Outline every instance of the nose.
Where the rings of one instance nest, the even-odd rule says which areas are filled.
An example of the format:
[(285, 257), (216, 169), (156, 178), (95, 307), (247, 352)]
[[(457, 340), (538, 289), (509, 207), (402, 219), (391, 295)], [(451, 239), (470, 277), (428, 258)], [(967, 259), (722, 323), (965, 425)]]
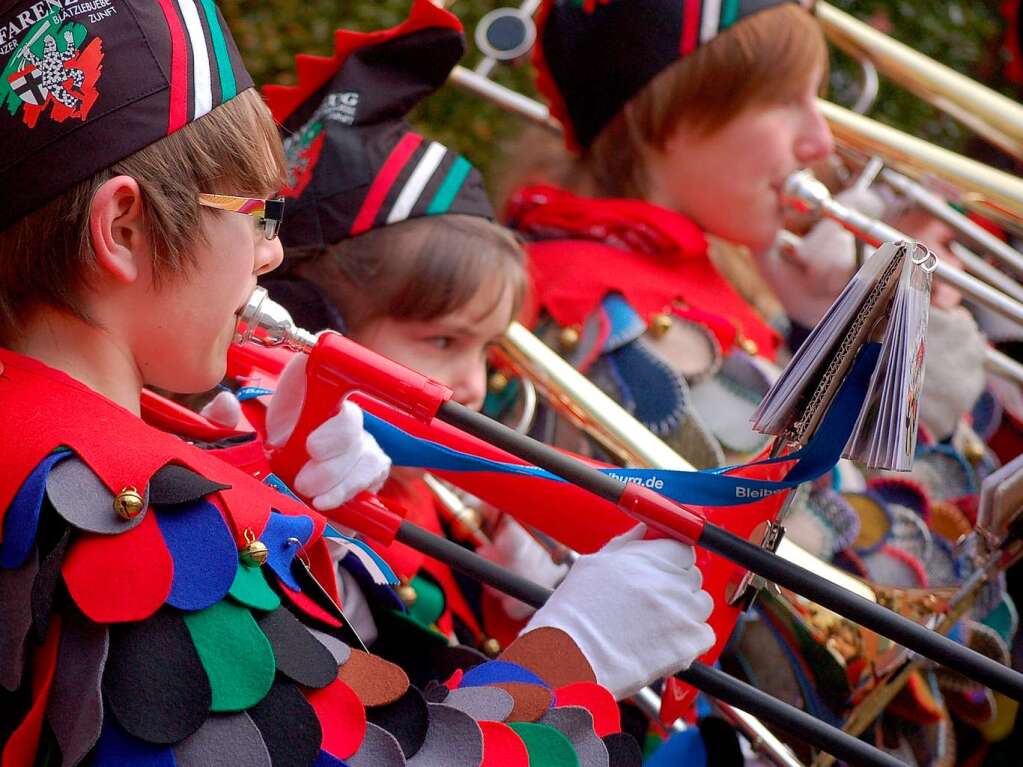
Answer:
[(279, 238), (268, 240), (264, 238), (259, 239), (256, 249), (254, 271), (255, 276), (261, 276), (270, 272), (277, 268), (283, 262), (283, 247)]
[(479, 360), (470, 360), (459, 367), (450, 384), (453, 391), (453, 399), (460, 404), (470, 409), (478, 411), (482, 408), (486, 393), (486, 366), (484, 362)]
[(830, 155), (834, 150), (833, 138), (829, 127), (815, 100), (807, 109), (801, 128), (796, 140), (795, 151), (796, 158), (802, 165), (808, 165), (819, 161)]

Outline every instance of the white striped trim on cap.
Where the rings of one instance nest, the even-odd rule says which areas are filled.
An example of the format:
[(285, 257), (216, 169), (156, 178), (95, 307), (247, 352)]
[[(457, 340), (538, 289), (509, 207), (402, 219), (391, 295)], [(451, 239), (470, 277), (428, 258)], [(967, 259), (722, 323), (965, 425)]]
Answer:
[(202, 23), (194, 0), (177, 0), (177, 4), (181, 12), (189, 39), (193, 57), (194, 119), (201, 117), (211, 111), (213, 99), (210, 60)]
[(408, 218), (427, 185), (441, 163), (447, 151), (446, 147), (437, 142), (431, 142), (399, 194), (386, 220), (386, 224), (392, 224)]
[(720, 30), (721, 14), (721, 6), (722, 0), (704, 0), (702, 6), (700, 36), (700, 45), (705, 44), (717, 36)]

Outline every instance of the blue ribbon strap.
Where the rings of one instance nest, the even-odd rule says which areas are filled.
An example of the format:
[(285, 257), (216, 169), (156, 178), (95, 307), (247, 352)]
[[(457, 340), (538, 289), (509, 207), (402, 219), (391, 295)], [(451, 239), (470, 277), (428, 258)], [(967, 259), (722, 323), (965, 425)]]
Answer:
[[(706, 506), (726, 506), (747, 504), (818, 478), (831, 470), (840, 458), (858, 418), (881, 347), (880, 343), (870, 343), (861, 350), (848, 376), (839, 389), (816, 433), (804, 448), (787, 455), (748, 464), (701, 471), (684, 471), (657, 469), (606, 468), (598, 470), (621, 481), (642, 484), (679, 503)], [(414, 436), (369, 413), (364, 413), (364, 424), (395, 465), (451, 472), (490, 472), (541, 478), (561, 482), (560, 478), (540, 468), (490, 460)], [(736, 469), (796, 461), (783, 479), (778, 481), (750, 479), (725, 474)]]

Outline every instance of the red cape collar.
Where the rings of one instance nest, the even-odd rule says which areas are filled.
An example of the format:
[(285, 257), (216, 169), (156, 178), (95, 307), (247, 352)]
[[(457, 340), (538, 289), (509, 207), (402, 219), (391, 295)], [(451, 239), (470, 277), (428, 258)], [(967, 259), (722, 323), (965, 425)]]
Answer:
[(244, 530), (263, 531), (272, 508), (284, 514), (308, 516), (314, 522), (313, 540), (320, 537), (325, 525), (324, 518), (301, 503), (266, 486), (214, 456), (145, 424), (141, 419), (71, 377), (36, 360), (5, 349), (0, 349), (0, 444), (4, 445), (4, 471), (0, 476), (0, 531), (4, 513), (26, 478), (47, 455), (61, 447), (71, 448), (115, 495), (128, 486), (143, 490), (155, 472), (170, 463), (180, 464), (213, 481), (231, 486), (219, 493), (239, 547), (245, 546)]
[(546, 310), (560, 325), (581, 326), (609, 293), (620, 293), (647, 322), (655, 314), (689, 310), (723, 320), (715, 325), (734, 328), (721, 339), (727, 351), (739, 333), (755, 341), (763, 356), (773, 359), (781, 339), (746, 302), (710, 262), (706, 237), (692, 221), (677, 213), (643, 201), (627, 199), (594, 199), (578, 196), (556, 187), (539, 185), (523, 188), (513, 196), (505, 213), (511, 226), (535, 241), (527, 245), (536, 308)]

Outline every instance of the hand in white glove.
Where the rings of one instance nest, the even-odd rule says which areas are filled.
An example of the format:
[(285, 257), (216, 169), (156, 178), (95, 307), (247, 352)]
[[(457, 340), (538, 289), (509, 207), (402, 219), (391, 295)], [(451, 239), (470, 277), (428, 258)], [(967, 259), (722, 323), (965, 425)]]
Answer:
[[(856, 254), (857, 244), (854, 236), (835, 221), (823, 220), (816, 224), (801, 240), (797, 247), (787, 250), (777, 247), (771, 250), (762, 261), (764, 275), (791, 318), (805, 327), (814, 327), (840, 293), (856, 270)], [(879, 216), (884, 206), (877, 194), (871, 191), (853, 188), (836, 195), (836, 200), (846, 206), (874, 217)]]
[(944, 439), (955, 432), (958, 422), (971, 411), (987, 384), (984, 362), (988, 346), (985, 338), (971, 314), (962, 305), (946, 310), (931, 306), (927, 329), (927, 358), (919, 414), (920, 419), (937, 439)]
[[(477, 553), (486, 558), (517, 574), (549, 588), (553, 588), (561, 582), (568, 570), (568, 566), (564, 564), (555, 564), (546, 549), (542, 546), (520, 525), (510, 517), (506, 516), (491, 543), (478, 549)], [(506, 594), (494, 590), (499, 602), (508, 616), (515, 620), (522, 620), (534, 612), (534, 608)]]
[(640, 525), (608, 542), (599, 552), (579, 558), (548, 602), (536, 612), (522, 633), (544, 626), (562, 629), (572, 637), (594, 669), (597, 680), (618, 698), (627, 697), (653, 681), (688, 667), (696, 658), (714, 645), (714, 632), (706, 622), (713, 608), (713, 600), (701, 589), (702, 575), (696, 565), (693, 547), (668, 539), (642, 540), (646, 526)]
[[(326, 421), (310, 433), (306, 443), (309, 459), (294, 478), (294, 490), (311, 500), (311, 505), (318, 510), (328, 510), (338, 507), (362, 491), (376, 492), (386, 482), (391, 462), (372, 436), (363, 429), (362, 410), (353, 403), (345, 401), (339, 413)], [(297, 425), (306, 393), (306, 355), (297, 355), (287, 365), (268, 407), (266, 420), (267, 442), (273, 447), (283, 447)]]

